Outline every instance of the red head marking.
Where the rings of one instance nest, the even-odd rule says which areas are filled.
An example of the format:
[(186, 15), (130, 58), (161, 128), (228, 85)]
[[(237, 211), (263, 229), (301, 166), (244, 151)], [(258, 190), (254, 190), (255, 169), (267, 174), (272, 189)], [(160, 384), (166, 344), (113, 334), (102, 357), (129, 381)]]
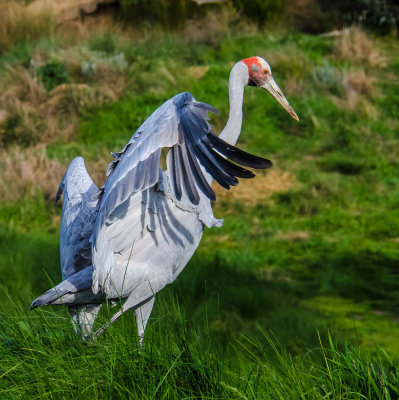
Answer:
[(254, 56), (255, 57), (246, 58), (248, 59), (243, 59), (242, 62), (246, 64), (248, 68), (248, 69), (251, 73), (251, 66), (253, 65), (260, 69), (261, 71), (261, 66), (258, 57)]
[(256, 57), (252, 57), (245, 59), (241, 61), (246, 65), (248, 69), (249, 77), (248, 85), (253, 86), (261, 86), (264, 82), (266, 78), (265, 77), (263, 69), (258, 57), (254, 56)]

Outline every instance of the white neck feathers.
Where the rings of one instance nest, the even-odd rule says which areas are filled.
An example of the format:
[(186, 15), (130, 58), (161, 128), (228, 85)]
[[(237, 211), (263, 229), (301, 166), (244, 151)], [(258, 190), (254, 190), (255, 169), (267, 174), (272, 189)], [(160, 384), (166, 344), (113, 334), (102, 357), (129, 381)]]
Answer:
[(229, 117), (226, 126), (220, 134), (219, 137), (230, 144), (235, 145), (240, 135), (242, 123), (242, 111), (244, 88), (248, 84), (249, 76), (247, 66), (242, 62), (238, 62), (231, 70), (229, 81), (229, 100), (230, 106)]

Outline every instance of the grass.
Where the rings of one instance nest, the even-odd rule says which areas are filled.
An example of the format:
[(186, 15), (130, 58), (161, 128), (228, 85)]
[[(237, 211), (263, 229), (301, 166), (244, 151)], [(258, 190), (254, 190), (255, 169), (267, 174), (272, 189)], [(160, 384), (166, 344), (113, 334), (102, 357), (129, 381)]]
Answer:
[[(324, 38), (292, 32), (260, 31), (250, 25), (230, 26), (232, 16), (224, 15), (179, 33), (121, 30), (118, 26), (93, 24), (92, 31), (77, 30), (78, 40), (56, 37), (21, 41), (1, 54), (0, 138), (2, 142), (0, 169), (0, 289), (2, 294), (0, 348), (0, 398), (94, 398), (391, 399), (399, 398), (398, 359), (399, 310), (398, 247), (399, 230), (398, 149), (398, 64), (396, 39), (378, 38), (355, 30), (339, 38)], [(179, 91), (191, 91), (196, 98), (219, 108), (222, 117), (211, 117), (216, 133), (222, 129), (228, 113), (227, 84), (232, 62), (256, 54), (269, 59), (276, 80), (302, 120), (297, 124), (264, 92), (256, 88), (245, 89), (243, 132), (238, 145), (274, 161), (274, 169), (225, 193), (219, 190), (214, 214), (225, 221), (223, 228), (207, 230), (198, 250), (177, 281), (157, 295), (156, 306), (149, 323), (145, 348), (140, 350), (132, 313), (127, 314), (93, 345), (82, 344), (74, 334), (65, 308), (27, 311), (30, 301), (60, 279), (58, 245), (60, 210), (52, 201), (64, 170), (72, 157), (83, 155), (96, 182), (101, 186), (110, 151), (119, 151), (137, 128), (159, 104)], [(49, 65), (62, 65), (61, 81), (51, 73), (51, 85), (46, 89), (41, 73)], [(114, 310), (106, 309), (99, 318), (102, 323)], [(208, 31), (218, 33), (211, 41)]]
[(145, 399), (162, 398), (204, 398), (221, 399), (236, 398), (333, 399), (337, 398), (354, 399), (372, 398), (385, 399), (395, 398), (398, 394), (398, 363), (380, 347), (373, 356), (348, 343), (339, 348), (329, 335), (323, 340), (316, 333), (317, 346), (307, 350), (301, 357), (291, 355), (275, 336), (260, 329), (256, 337), (240, 336), (223, 346), (223, 337), (209, 333), (206, 319), (196, 318), (205, 324), (202, 334), (198, 334), (198, 326), (192, 322), (192, 317), (180, 308), (181, 301), (168, 290), (156, 307), (155, 314), (147, 332), (146, 346), (140, 350), (134, 329), (132, 316), (123, 319), (117, 328), (112, 327), (101, 340), (90, 346), (82, 344), (73, 333), (65, 316), (46, 310), (33, 314), (21, 309), (11, 318), (8, 312), (2, 322), (2, 364), (4, 368), (2, 375), (2, 398), (74, 398), (78, 399), (95, 398), (141, 398)]

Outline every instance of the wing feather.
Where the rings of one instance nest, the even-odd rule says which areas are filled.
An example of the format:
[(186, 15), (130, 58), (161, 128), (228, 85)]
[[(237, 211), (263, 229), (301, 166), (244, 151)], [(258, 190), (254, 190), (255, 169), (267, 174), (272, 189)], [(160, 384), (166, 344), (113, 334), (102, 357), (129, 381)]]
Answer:
[[(216, 180), (220, 185), (227, 189), (238, 183), (237, 177), (244, 178), (252, 178), (255, 174), (236, 164), (254, 168), (266, 168), (271, 166), (270, 161), (242, 151), (220, 139), (212, 133), (207, 114), (209, 111), (217, 113), (216, 109), (209, 105), (195, 101), (190, 93), (180, 93), (163, 104), (144, 122), (121, 152), (113, 153), (114, 160), (108, 166), (108, 178), (99, 197), (98, 213), (92, 237), (93, 265), (93, 289), (95, 293), (102, 287), (106, 292), (109, 284), (105, 284), (115, 265), (115, 254), (123, 251), (123, 246), (138, 242), (144, 229), (155, 233), (157, 227), (163, 224), (162, 205), (156, 209), (149, 204), (147, 197), (155, 196), (157, 192), (156, 185), (160, 177), (159, 167), (162, 147), (170, 148), (167, 158), (167, 166), (172, 190), (177, 201), (187, 201), (196, 207), (204, 196), (213, 201), (217, 198), (210, 185), (212, 179)], [(124, 223), (114, 223), (127, 215), (133, 215), (130, 207), (136, 207), (141, 216), (139, 226), (130, 228)], [(116, 209), (123, 212), (118, 217)], [(134, 200), (134, 205), (130, 204), (129, 198)]]
[(70, 164), (60, 184), (57, 194), (57, 201), (63, 193), (63, 203), (61, 223), (60, 240), (61, 267), (63, 279), (64, 279), (92, 264), (91, 259), (91, 245), (90, 240), (96, 215), (97, 204), (91, 200), (99, 191), (98, 187), (94, 184), (86, 170), (83, 157), (76, 157)]
[(177, 150), (179, 151), (180, 163), (186, 167), (183, 170), (183, 177), (187, 190), (188, 197), (191, 203), (195, 205), (199, 205), (200, 198), (195, 184), (195, 180), (193, 172), (191, 168), (191, 164), (188, 157), (186, 146), (177, 146)]
[(176, 146), (171, 149), (173, 156), (173, 177), (174, 189), (177, 200), (181, 200), (182, 194), (182, 179), (181, 175), (183, 167), (182, 162), (181, 164), (181, 159), (178, 154), (178, 146)]

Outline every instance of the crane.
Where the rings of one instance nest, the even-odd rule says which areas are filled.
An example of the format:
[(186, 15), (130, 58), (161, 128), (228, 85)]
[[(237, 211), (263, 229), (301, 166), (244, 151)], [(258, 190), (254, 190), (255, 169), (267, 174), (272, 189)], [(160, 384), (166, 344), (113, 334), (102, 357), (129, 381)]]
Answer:
[[(208, 112), (219, 113), (214, 107), (198, 101), (188, 92), (177, 94), (159, 107), (137, 130), (122, 151), (112, 154), (113, 158), (107, 169), (107, 180), (102, 188), (98, 188), (91, 179), (80, 156), (74, 159), (69, 166), (57, 192), (57, 200), (64, 193), (60, 237), (62, 282), (32, 301), (31, 309), (41, 306), (63, 304), (68, 306), (77, 333), (83, 338), (91, 339), (100, 335), (127, 310), (134, 309), (139, 338), (142, 344), (146, 325), (153, 307), (156, 293), (175, 280), (191, 258), (199, 244), (205, 227), (221, 226), (223, 221), (214, 218), (211, 202), (217, 200), (211, 185), (213, 180), (226, 189), (237, 184), (239, 178), (253, 178), (253, 172), (245, 168), (263, 169), (273, 165), (269, 160), (245, 152), (234, 146), (241, 132), (244, 86), (258, 86), (268, 91), (295, 120), (299, 119), (273, 78), (269, 64), (260, 57), (251, 57), (234, 64), (229, 79), (229, 119), (219, 136), (214, 135), (208, 120)], [(108, 301), (123, 304), (104, 326), (92, 333), (94, 321), (102, 305)], [(164, 147), (169, 149), (166, 159), (167, 168), (164, 172), (160, 167), (161, 151)]]

